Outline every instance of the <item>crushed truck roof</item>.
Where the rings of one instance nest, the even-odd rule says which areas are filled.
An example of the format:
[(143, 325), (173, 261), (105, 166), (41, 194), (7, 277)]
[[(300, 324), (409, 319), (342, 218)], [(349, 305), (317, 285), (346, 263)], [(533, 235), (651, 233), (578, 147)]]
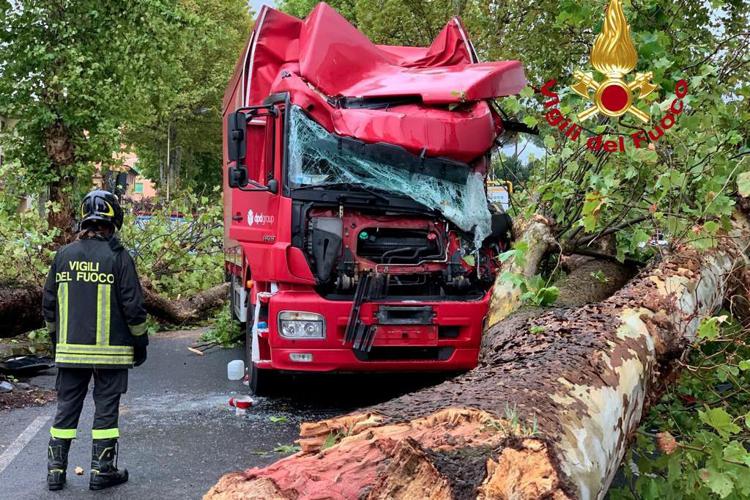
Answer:
[[(262, 7), (243, 57), (235, 70), (230, 89), (241, 79), (242, 101), (245, 106), (261, 104), (272, 93), (289, 92), (292, 103), (300, 107), (330, 132), (372, 143), (383, 142), (399, 145), (414, 153), (469, 162), (487, 153), (502, 128), (501, 121), (486, 99), (517, 94), (527, 83), (519, 61), (479, 62), (460, 19), (452, 18), (429, 47), (409, 47), (376, 45), (327, 4), (319, 3), (304, 21), (267, 7)], [(224, 103), (225, 111), (229, 104), (227, 95)]]

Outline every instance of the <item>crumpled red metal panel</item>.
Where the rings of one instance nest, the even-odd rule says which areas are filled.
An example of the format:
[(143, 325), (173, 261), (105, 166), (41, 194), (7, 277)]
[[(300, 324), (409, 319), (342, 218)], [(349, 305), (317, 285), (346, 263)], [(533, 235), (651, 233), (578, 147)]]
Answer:
[[(485, 100), (518, 93), (526, 83), (521, 62), (510, 61), (477, 63), (463, 27), (457, 18), (450, 21), (429, 48), (376, 45), (325, 3), (319, 3), (305, 21), (266, 7), (261, 10), (242, 66), (247, 105), (260, 104), (269, 94), (289, 90), (293, 103), (302, 106), (322, 125), (332, 132), (370, 142), (386, 142), (400, 145), (416, 153), (447, 157), (468, 162), (482, 155), (491, 147), (498, 132), (497, 118)], [(328, 98), (343, 97), (358, 98), (417, 97), (420, 103), (391, 106), (385, 110), (338, 108), (329, 103)], [(462, 104), (451, 111), (448, 104)]]

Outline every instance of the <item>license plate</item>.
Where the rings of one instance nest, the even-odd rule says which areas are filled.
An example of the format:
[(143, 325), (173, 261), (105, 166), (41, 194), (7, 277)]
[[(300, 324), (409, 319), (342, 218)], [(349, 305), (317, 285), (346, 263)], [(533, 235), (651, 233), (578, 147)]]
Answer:
[(421, 325), (417, 326), (403, 325), (379, 326), (378, 325), (374, 341), (375, 346), (413, 345), (428, 346), (432, 346), (437, 345), (437, 327), (433, 325)]

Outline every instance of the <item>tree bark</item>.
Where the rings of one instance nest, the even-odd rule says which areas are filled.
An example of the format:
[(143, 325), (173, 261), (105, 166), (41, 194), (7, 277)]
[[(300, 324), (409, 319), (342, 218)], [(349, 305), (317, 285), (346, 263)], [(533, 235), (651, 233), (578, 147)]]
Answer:
[(229, 290), (229, 282), (218, 285), (195, 295), (177, 300), (172, 300), (155, 292), (148, 282), (142, 281), (146, 308), (152, 316), (169, 323), (178, 325), (197, 321), (206, 318), (209, 313), (219, 307), (227, 301)]
[(47, 216), (49, 228), (58, 228), (60, 231), (53, 242), (58, 246), (68, 243), (74, 234), (74, 223), (72, 207), (70, 198), (72, 185), (69, 170), (75, 162), (75, 148), (67, 128), (59, 121), (46, 130), (44, 144), (46, 152), (51, 164), (52, 171), (59, 176), (57, 180), (49, 184), (49, 199), (54, 205), (55, 210), (49, 210)]
[(493, 303), (493, 314), (505, 320), (495, 322), (485, 334), (479, 368), (443, 383), (349, 415), (300, 426), (300, 452), (266, 467), (226, 475), (206, 494), (205, 499), (254, 498), (366, 498), (370, 499), (447, 498), (602, 498), (611, 483), (631, 437), (649, 404), (658, 398), (678, 359), (695, 337), (702, 317), (709, 316), (719, 307), (729, 291), (729, 280), (746, 262), (750, 231), (746, 217), (737, 215), (732, 230), (715, 249), (701, 253), (687, 247), (647, 269), (608, 299), (578, 307), (536, 311), (522, 310), (510, 316), (496, 313), (503, 304)]
[[(162, 321), (177, 325), (194, 322), (206, 319), (210, 313), (227, 301), (229, 286), (227, 282), (189, 297), (173, 300), (163, 296), (154, 291), (150, 284), (144, 280), (142, 284), (147, 312), (154, 317)], [(36, 285), (29, 285), (22, 287), (0, 287), (0, 337), (11, 337), (27, 331), (42, 327), (44, 323), (41, 312), (42, 288)]]

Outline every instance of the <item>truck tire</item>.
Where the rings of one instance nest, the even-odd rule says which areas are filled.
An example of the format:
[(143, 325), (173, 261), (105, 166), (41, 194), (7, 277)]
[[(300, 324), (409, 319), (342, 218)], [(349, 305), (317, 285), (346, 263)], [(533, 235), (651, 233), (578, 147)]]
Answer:
[(264, 397), (275, 395), (278, 389), (276, 385), (277, 379), (275, 370), (259, 369), (256, 363), (250, 361), (249, 378), (249, 384), (250, 392), (254, 395)]

